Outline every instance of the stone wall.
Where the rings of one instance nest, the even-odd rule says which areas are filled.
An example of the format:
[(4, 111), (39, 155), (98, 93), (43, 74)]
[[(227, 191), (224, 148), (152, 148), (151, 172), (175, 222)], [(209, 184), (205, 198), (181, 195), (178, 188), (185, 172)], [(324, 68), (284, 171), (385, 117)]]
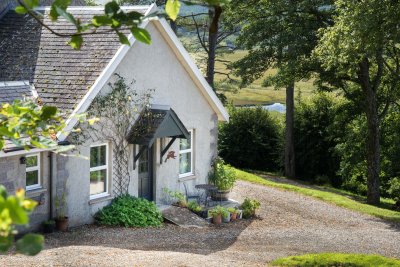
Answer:
[[(30, 216), (30, 225), (29, 229), (38, 230), (40, 227), (42, 222), (49, 219), (49, 192), (48, 188), (49, 184), (49, 165), (48, 152), (42, 152), (41, 155), (40, 169), (41, 173), (41, 182), (42, 188), (25, 192), (26, 196), (39, 202), (39, 204)], [(20, 163), (20, 158), (26, 155), (22, 154), (20, 155), (0, 158), (0, 184), (4, 185), (10, 194), (15, 194), (15, 191), (19, 188), (25, 188), (26, 184), (26, 165)], [(29, 228), (21, 227), (18, 229), (22, 232), (26, 232)]]

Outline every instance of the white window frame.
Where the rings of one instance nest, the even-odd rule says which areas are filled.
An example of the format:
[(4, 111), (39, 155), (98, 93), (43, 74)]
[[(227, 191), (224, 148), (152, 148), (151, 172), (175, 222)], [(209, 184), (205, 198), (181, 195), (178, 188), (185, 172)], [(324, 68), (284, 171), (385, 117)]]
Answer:
[(109, 144), (107, 143), (103, 143), (101, 144), (92, 145), (90, 146), (89, 155), (89, 167), (90, 165), (90, 154), (91, 148), (105, 146), (106, 148), (106, 162), (105, 160), (106, 165), (98, 166), (94, 167), (90, 167), (89, 176), (89, 187), (90, 185), (90, 173), (94, 171), (105, 170), (106, 170), (106, 174), (105, 185), (106, 189), (105, 192), (100, 193), (91, 195), (90, 192), (90, 187), (89, 190), (90, 200), (109, 196), (109, 170)]
[[(37, 165), (35, 166), (30, 167), (26, 167), (25, 173), (31, 172), (34, 171), (38, 171), (38, 182), (39, 183), (27, 186), (26, 187), (26, 191), (28, 191), (42, 188), (41, 181), (41, 167), (40, 169), (41, 164), (41, 160), (40, 153), (36, 153), (34, 154), (30, 154), (25, 156), (26, 159), (30, 157), (37, 157)], [(25, 177), (25, 184), (26, 182), (26, 175)]]
[[(193, 129), (188, 130), (188, 131), (190, 135), (190, 149), (180, 150), (179, 151), (179, 162), (180, 164), (180, 160), (181, 154), (184, 154), (191, 153), (190, 159), (191, 167), (190, 171), (186, 173), (179, 173), (179, 178), (182, 178), (195, 175), (194, 174), (194, 146), (193, 148), (194, 142), (194, 129)], [(180, 142), (179, 144), (179, 150), (180, 148)]]

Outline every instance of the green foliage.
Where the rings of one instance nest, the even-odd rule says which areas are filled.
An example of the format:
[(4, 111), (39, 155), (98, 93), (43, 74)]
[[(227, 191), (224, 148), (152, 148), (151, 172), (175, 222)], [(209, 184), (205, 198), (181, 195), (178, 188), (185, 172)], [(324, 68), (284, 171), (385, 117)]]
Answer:
[(190, 210), (195, 213), (201, 212), (202, 211), (202, 207), (195, 201), (189, 201), (187, 206), (189, 210)]
[(167, 188), (163, 188), (163, 191), (170, 199), (171, 197), (170, 202), (174, 202), (180, 206), (181, 207), (186, 207), (188, 204), (186, 198), (186, 196), (182, 193), (178, 191), (173, 191)]
[(217, 158), (214, 162), (212, 167), (212, 171), (209, 174), (208, 178), (210, 183), (216, 186), (218, 190), (225, 191), (231, 190), (233, 187), (236, 181), (236, 174), (234, 170), (228, 165), (225, 165), (224, 161), (220, 158)]
[(0, 110), (0, 149), (2, 149), (7, 139), (12, 141), (17, 146), (22, 147), (27, 150), (32, 146), (39, 148), (55, 148), (57, 145), (56, 138), (56, 134), (61, 131), (65, 125), (63, 119), (57, 111), (57, 107), (41, 106), (29, 99), (24, 100), (15, 100), (12, 104), (6, 103), (2, 104)]
[(17, 251), (23, 254), (33, 256), (39, 253), (43, 248), (44, 238), (42, 235), (36, 234), (25, 234), (21, 239), (17, 240), (16, 245), (16, 247)]
[[(64, 190), (59, 198), (58, 196), (55, 201), (55, 205), (57, 216), (56, 214), (57, 219), (61, 219), (61, 220), (65, 218), (66, 216), (67, 205), (66, 198), (66, 194)], [(65, 188), (66, 188), (65, 184), (64, 187)]]
[[(354, 117), (343, 126), (341, 128), (344, 130), (342, 135), (337, 135), (337, 144), (335, 150), (340, 160), (340, 167), (337, 172), (342, 178), (342, 183), (341, 187), (361, 195), (365, 195), (367, 191), (367, 163), (365, 159), (366, 150), (365, 141), (365, 133), (367, 130), (367, 123), (365, 117), (359, 115)], [(388, 113), (381, 121), (381, 169), (380, 173), (381, 187), (381, 192), (384, 197), (396, 197), (388, 191), (391, 184), (391, 180), (400, 176), (400, 167), (398, 163), (400, 160), (400, 137), (399, 133), (400, 125), (400, 115), (397, 108), (389, 108)]]
[(241, 204), (241, 208), (243, 211), (243, 217), (245, 218), (249, 218), (255, 215), (255, 211), (260, 208), (261, 205), (259, 201), (255, 200), (256, 199), (245, 198), (244, 202)]
[(389, 183), (389, 187), (387, 191), (388, 195), (396, 201), (400, 201), (400, 178), (396, 177), (392, 179), (391, 179)]
[[(0, 252), (6, 252), (14, 245), (14, 237), (17, 233), (15, 226), (18, 225), (27, 225), (29, 222), (29, 214), (33, 211), (37, 204), (35, 201), (25, 198), (25, 191), (22, 189), (17, 190), (16, 195), (8, 195), (4, 186), (0, 184)], [(44, 240), (41, 235), (33, 234), (27, 234), (16, 242), (16, 248), (17, 252), (27, 255), (35, 255), (41, 251), (43, 247)]]
[(231, 207), (226, 209), (228, 210), (227, 211), (231, 213), (232, 214), (238, 214), (239, 210), (237, 208)]
[(223, 207), (219, 205), (209, 210), (208, 212), (210, 216), (216, 216), (220, 215), (226, 217), (227, 213), (228, 213), (227, 210)]
[(343, 123), (340, 119), (339, 116), (344, 105), (337, 96), (320, 93), (309, 100), (301, 102), (295, 109), (295, 129), (296, 173), (301, 179), (319, 183), (328, 183), (337, 186), (341, 185), (340, 177), (336, 176), (340, 163), (340, 159), (336, 153), (335, 148), (338, 143), (338, 139), (343, 133)]
[[(70, 0), (54, 0), (51, 6), (50, 14), (50, 18), (55, 21), (62, 17), (72, 24), (75, 28), (75, 33), (71, 34), (64, 34), (50, 28), (52, 33), (57, 35), (71, 38), (68, 44), (74, 49), (80, 49), (84, 40), (82, 36), (89, 34), (96, 34), (106, 28), (115, 32), (118, 36), (121, 43), (126, 45), (130, 45), (126, 35), (120, 31), (128, 28), (135, 38), (139, 41), (148, 44), (152, 43), (150, 35), (146, 29), (140, 27), (143, 21), (150, 19), (154, 14), (145, 15), (135, 11), (124, 11), (121, 7), (124, 1), (118, 1), (113, 0), (108, 2), (104, 5), (104, 15), (95, 15), (90, 23), (82, 23), (81, 19), (76, 19), (72, 14), (67, 11), (70, 4)], [(27, 13), (40, 22), (41, 19), (34, 10), (39, 6), (39, 0), (21, 0), (15, 10), (19, 14), (25, 14)], [(165, 13), (173, 20), (177, 18), (181, 5), (179, 0), (166, 0)], [(203, 3), (211, 5), (226, 5), (230, 0), (205, 0)], [(191, 0), (184, 3), (191, 4)]]
[(361, 202), (355, 200), (351, 197), (346, 196), (340, 193), (335, 193), (327, 191), (326, 189), (321, 187), (321, 190), (302, 187), (284, 183), (273, 182), (253, 174), (236, 169), (235, 168), (238, 178), (238, 179), (261, 185), (277, 188), (298, 193), (304, 195), (313, 197), (336, 205), (342, 207), (347, 208), (359, 212), (377, 217), (390, 221), (396, 222), (400, 222), (400, 212), (395, 211), (387, 209), (381, 208), (371, 205), (365, 204)]
[(322, 267), (339, 266), (364, 267), (375, 266), (388, 267), (392, 266), (394, 267), (400, 265), (400, 261), (396, 259), (383, 257), (378, 255), (352, 254), (328, 253), (323, 253), (319, 254), (309, 254), (298, 256), (292, 256), (284, 258), (277, 259), (272, 262), (273, 266), (313, 267), (315, 266)]
[(228, 163), (236, 167), (272, 171), (279, 169), (282, 147), (282, 143), (283, 129), (277, 118), (270, 115), (269, 112), (261, 107), (253, 108), (232, 108), (230, 110), (230, 119), (229, 123), (221, 124), (219, 128), (219, 155)]
[(105, 207), (99, 211), (95, 215), (95, 221), (101, 225), (113, 226), (136, 227), (155, 227), (160, 226), (163, 220), (162, 216), (155, 203), (142, 198), (138, 198), (128, 195), (123, 195), (114, 199), (110, 205)]
[(300, 80), (305, 78), (309, 78), (311, 71), (316, 69), (315, 60), (311, 57), (311, 53), (318, 41), (317, 34), (319, 29), (327, 26), (330, 19), (332, 10), (327, 8), (320, 8), (332, 4), (334, 0), (307, 0), (293, 1), (279, 0), (271, 1), (259, 0), (251, 1), (233, 0), (231, 3), (232, 8), (228, 10), (226, 14), (233, 25), (238, 24), (242, 25), (242, 29), (238, 38), (238, 45), (243, 48), (248, 49), (249, 53), (243, 58), (231, 65), (242, 78), (244, 85), (264, 76), (265, 71), (271, 68), (275, 68), (279, 70), (268, 80), (273, 84), (279, 87), (286, 86), (291, 82)]

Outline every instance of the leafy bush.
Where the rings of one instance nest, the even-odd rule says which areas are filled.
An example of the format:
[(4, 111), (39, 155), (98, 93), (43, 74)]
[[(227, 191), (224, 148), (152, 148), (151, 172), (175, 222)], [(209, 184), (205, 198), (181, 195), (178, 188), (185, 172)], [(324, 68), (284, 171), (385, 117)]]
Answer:
[(198, 213), (202, 211), (202, 207), (195, 201), (189, 201), (187, 206), (189, 210), (195, 213)]
[(340, 110), (343, 105), (337, 99), (327, 94), (318, 94), (309, 100), (302, 102), (296, 106), (295, 115), (295, 132), (296, 172), (297, 176), (304, 180), (310, 181), (321, 184), (329, 183), (339, 187), (341, 182), (337, 173), (340, 163), (340, 159), (336, 153), (335, 148), (338, 142), (338, 137), (342, 136), (342, 121), (340, 115)]
[(260, 208), (261, 205), (260, 202), (254, 199), (245, 198), (244, 202), (242, 203), (241, 207), (243, 211), (243, 217), (245, 218), (249, 218), (255, 215), (255, 211)]
[(209, 174), (209, 182), (214, 185), (219, 189), (217, 190), (226, 191), (231, 190), (233, 187), (236, 181), (236, 173), (229, 165), (225, 165), (224, 161), (222, 159), (218, 158), (217, 158), (213, 164), (213, 168), (211, 172)]
[(280, 169), (282, 150), (282, 136), (283, 138), (282, 126), (279, 121), (271, 116), (269, 112), (261, 107), (253, 108), (234, 108), (230, 107), (230, 119), (229, 123), (221, 124), (219, 131), (219, 152), (221, 157), (228, 163), (236, 167), (263, 170), (274, 171)]
[(388, 190), (387, 191), (388, 195), (397, 202), (398, 208), (400, 207), (399, 202), (400, 204), (400, 178), (396, 177), (392, 179), (391, 179), (389, 183), (390, 185)]
[(163, 220), (162, 216), (160, 212), (157, 208), (154, 202), (149, 201), (145, 199), (139, 198), (134, 197), (129, 195), (123, 195), (114, 199), (110, 205), (105, 207), (99, 211), (95, 214), (95, 218), (96, 222), (102, 225), (113, 226), (135, 227), (139, 227), (160, 226)]
[[(340, 138), (335, 152), (340, 156), (340, 166), (338, 173), (342, 178), (343, 182), (341, 187), (361, 195), (366, 195), (367, 189), (367, 169), (366, 156), (365, 135), (367, 128), (365, 117), (360, 115), (353, 118), (343, 129), (345, 135)], [(391, 108), (381, 122), (381, 166), (380, 177), (381, 193), (383, 197), (388, 197), (393, 198), (397, 195), (391, 193), (392, 190), (389, 191), (392, 185), (397, 183), (395, 179), (400, 176), (400, 166), (398, 163), (400, 160), (400, 135), (398, 134), (400, 130), (400, 111), (396, 108)]]

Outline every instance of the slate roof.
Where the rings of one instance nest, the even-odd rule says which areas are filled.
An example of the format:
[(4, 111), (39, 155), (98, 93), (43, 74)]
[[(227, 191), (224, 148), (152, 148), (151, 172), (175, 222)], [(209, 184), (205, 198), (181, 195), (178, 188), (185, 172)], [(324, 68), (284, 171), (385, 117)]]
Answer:
[[(58, 37), (52, 34), (46, 29), (41, 27), (34, 19), (27, 15), (19, 15), (10, 10), (0, 21), (0, 81), (14, 81), (27, 80), (33, 83), (40, 97), (45, 104), (55, 106), (68, 114), (75, 108), (116, 53), (120, 46), (118, 39), (114, 33), (107, 33), (85, 36), (81, 50), (73, 50), (67, 43), (70, 38)], [(83, 22), (90, 20), (95, 15), (104, 13), (101, 7), (87, 7), (83, 8), (72, 8), (68, 11)], [(54, 23), (47, 17), (48, 9), (44, 17), (44, 22), (58, 32), (67, 34), (74, 32), (74, 27), (63, 18)], [(143, 6), (135, 10), (143, 13), (148, 10), (148, 6)]]
[(9, 103), (17, 99), (21, 99), (24, 97), (29, 97), (31, 98), (36, 97), (36, 93), (34, 89), (35, 88), (32, 88), (28, 81), (22, 81), (20, 82), (0, 82), (0, 103)]

